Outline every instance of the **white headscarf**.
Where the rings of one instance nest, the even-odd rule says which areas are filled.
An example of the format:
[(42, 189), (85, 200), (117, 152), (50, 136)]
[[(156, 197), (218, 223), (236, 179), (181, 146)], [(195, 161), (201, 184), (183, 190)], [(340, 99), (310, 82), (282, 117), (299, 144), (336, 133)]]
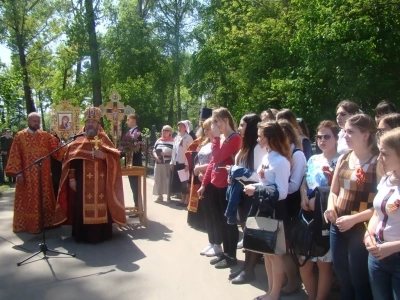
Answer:
[(190, 126), (191, 124), (189, 120), (181, 120), (183, 121), (179, 121), (178, 124), (182, 123), (183, 124), (185, 125), (186, 131), (188, 134), (190, 131)]

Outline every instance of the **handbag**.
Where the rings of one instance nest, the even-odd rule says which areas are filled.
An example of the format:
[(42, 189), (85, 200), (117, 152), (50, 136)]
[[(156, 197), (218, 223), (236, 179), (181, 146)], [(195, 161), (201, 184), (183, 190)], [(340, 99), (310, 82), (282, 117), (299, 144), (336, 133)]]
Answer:
[(258, 217), (259, 211), (258, 211), (255, 217), (247, 217), (246, 225), (244, 231), (243, 244), (243, 248), (250, 251), (259, 253), (264, 254), (276, 254), (278, 255), (286, 253), (286, 248), (285, 233), (283, 223), (283, 221), (265, 217)]
[[(317, 187), (313, 192), (311, 196), (315, 196), (315, 211), (304, 211), (301, 209), (296, 223), (291, 232), (289, 250), (295, 264), (301, 267), (305, 265), (310, 258), (323, 256), (330, 250), (329, 237), (329, 224), (325, 222), (322, 212), (326, 210), (327, 200), (329, 193), (329, 187)], [(305, 256), (302, 264), (299, 263), (298, 258), (299, 255)]]

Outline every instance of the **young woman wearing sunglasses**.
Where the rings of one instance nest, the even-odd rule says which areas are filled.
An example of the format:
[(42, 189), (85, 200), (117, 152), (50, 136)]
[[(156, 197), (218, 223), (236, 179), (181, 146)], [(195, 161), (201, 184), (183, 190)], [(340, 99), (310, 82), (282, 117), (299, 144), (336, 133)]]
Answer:
[[(330, 186), (333, 174), (339, 155), (336, 148), (338, 137), (339, 129), (333, 121), (326, 120), (321, 122), (317, 128), (317, 133), (315, 137), (318, 147), (322, 150), (322, 154), (313, 155), (308, 161), (306, 174), (302, 184), (301, 193), (302, 202), (301, 206), (304, 211), (313, 211), (314, 207), (315, 197), (311, 196), (315, 188)], [(324, 256), (311, 258), (304, 266), (300, 268), (300, 274), (308, 295), (308, 299), (312, 300), (319, 299), (327, 299), (331, 288), (333, 272), (332, 271), (332, 257), (330, 249)], [(314, 266), (315, 262), (318, 268), (318, 279), (314, 271)], [(304, 258), (300, 257), (301, 264)]]

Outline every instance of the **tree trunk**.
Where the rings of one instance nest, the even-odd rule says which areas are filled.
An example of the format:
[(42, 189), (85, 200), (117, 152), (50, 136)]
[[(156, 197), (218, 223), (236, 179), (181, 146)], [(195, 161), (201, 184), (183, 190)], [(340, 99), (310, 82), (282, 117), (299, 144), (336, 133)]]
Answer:
[(63, 83), (63, 85), (62, 90), (64, 91), (66, 90), (66, 86), (68, 77), (68, 70), (66, 67), (64, 70)]
[(26, 107), (27, 114), (31, 113), (32, 112), (36, 112), (36, 109), (34, 101), (32, 95), (32, 90), (30, 86), (29, 80), (29, 76), (28, 72), (27, 65), (25, 50), (22, 40), (22, 36), (17, 33), (17, 43), (19, 55), (20, 63), (22, 71), (23, 79), (23, 84), (24, 92)]
[(174, 54), (175, 60), (173, 63), (174, 68), (173, 66), (174, 77), (177, 95), (178, 116), (178, 119), (181, 120), (182, 116), (181, 100), (180, 89), (181, 85), (180, 80), (181, 60), (180, 59), (181, 55), (180, 54), (180, 32), (178, 24), (176, 24), (175, 29), (175, 39)]
[(171, 91), (169, 105), (168, 120), (168, 124), (174, 124), (173, 115), (174, 115), (173, 110), (174, 104), (175, 86), (174, 78), (173, 77), (171, 87)]
[(40, 110), (42, 125), (42, 130), (45, 131), (46, 131), (46, 127), (44, 117), (44, 110), (43, 105), (42, 96), (40, 91), (38, 91), (39, 108)]
[(81, 59), (78, 63), (77, 61), (76, 76), (76, 84), (79, 84), (80, 82), (82, 70), (82, 64)]
[(87, 29), (89, 37), (89, 44), (91, 63), (92, 83), (93, 101), (93, 105), (97, 107), (102, 104), (101, 83), (98, 47), (96, 32), (95, 17), (93, 8), (93, 4), (92, 0), (85, 0), (86, 19)]
[(176, 68), (178, 69), (176, 75), (175, 74), (176, 86), (177, 101), (178, 111), (178, 119), (181, 120), (182, 118), (182, 114), (181, 99), (180, 90), (181, 86), (180, 81), (179, 66)]

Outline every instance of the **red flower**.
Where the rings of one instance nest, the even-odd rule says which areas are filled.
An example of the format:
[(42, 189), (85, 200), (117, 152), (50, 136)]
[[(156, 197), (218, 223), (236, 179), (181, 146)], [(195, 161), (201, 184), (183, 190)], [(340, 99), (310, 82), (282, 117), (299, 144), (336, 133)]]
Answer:
[(357, 185), (359, 185), (365, 181), (365, 179), (366, 179), (364, 170), (362, 168), (358, 168), (356, 171), (356, 175), (357, 179), (356, 181)]
[(328, 166), (323, 166), (322, 169), (323, 173), (325, 173), (327, 175), (328, 179), (328, 185), (330, 186), (332, 182), (333, 174), (333, 173), (330, 167)]

